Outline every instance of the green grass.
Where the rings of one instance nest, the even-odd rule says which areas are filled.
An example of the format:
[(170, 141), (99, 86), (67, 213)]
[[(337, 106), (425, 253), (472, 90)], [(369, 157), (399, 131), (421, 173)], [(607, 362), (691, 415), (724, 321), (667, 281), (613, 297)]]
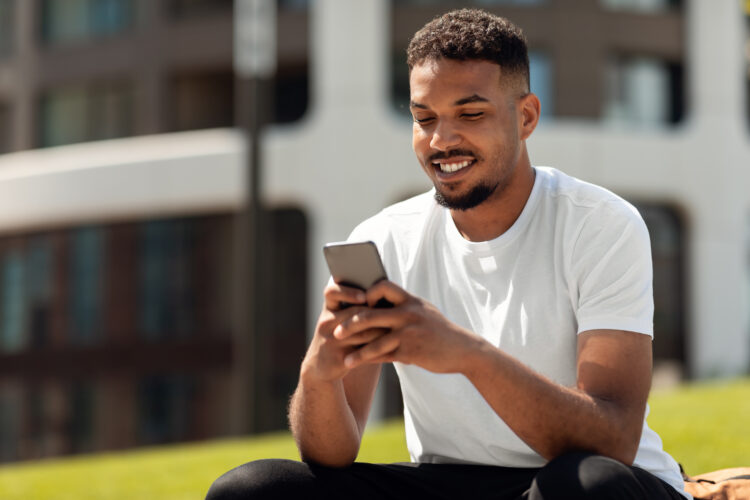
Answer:
[[(283, 458), (297, 458), (297, 453), (289, 433), (277, 433), (254, 438), (220, 440), (198, 444), (169, 446), (126, 452), (22, 463), (0, 467), (0, 498), (4, 500), (62, 500), (66, 499), (129, 500), (139, 498), (157, 498), (161, 500), (201, 500), (213, 480), (225, 471), (250, 460), (272, 457)], [(693, 474), (731, 466), (750, 465), (750, 432), (746, 429), (750, 418), (750, 378), (733, 381), (692, 385), (671, 390), (654, 391), (650, 401), (651, 407), (650, 426), (662, 435), (665, 448)], [(367, 430), (359, 460), (370, 462), (408, 461), (408, 455), (405, 449), (402, 422), (397, 420)]]
[(649, 426), (661, 435), (664, 447), (685, 469), (688, 474), (695, 475), (717, 469), (750, 465), (750, 379), (745, 379), (694, 384), (675, 389), (654, 391), (650, 399), (651, 414), (648, 418)]

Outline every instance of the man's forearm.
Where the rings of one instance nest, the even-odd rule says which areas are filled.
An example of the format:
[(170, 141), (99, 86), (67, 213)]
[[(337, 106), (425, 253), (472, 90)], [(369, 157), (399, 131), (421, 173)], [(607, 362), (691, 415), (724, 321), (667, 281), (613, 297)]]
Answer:
[(612, 457), (626, 463), (632, 463), (636, 453), (642, 426), (642, 422), (623, 412), (619, 402), (596, 397), (578, 389), (561, 386), (537, 373), (518, 361), (492, 346), (487, 345), (473, 357), (465, 374), (495, 411), (517, 435), (533, 449), (546, 458), (551, 459), (567, 451), (586, 450)]
[(291, 400), (289, 416), (291, 429), (303, 460), (330, 466), (345, 466), (351, 464), (357, 456), (360, 443), (360, 433), (355, 419), (346, 399), (342, 380), (323, 382), (310, 380), (302, 369), (298, 386)]

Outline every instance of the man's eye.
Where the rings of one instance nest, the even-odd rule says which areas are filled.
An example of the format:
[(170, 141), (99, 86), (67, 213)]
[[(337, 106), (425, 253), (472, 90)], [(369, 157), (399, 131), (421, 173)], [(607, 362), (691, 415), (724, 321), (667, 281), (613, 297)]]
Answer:
[(481, 117), (483, 114), (483, 112), (479, 112), (475, 113), (463, 113), (461, 116), (465, 118), (474, 119)]
[(422, 118), (414, 117), (414, 121), (420, 124), (424, 124), (428, 123), (434, 119), (435, 118), (430, 117)]

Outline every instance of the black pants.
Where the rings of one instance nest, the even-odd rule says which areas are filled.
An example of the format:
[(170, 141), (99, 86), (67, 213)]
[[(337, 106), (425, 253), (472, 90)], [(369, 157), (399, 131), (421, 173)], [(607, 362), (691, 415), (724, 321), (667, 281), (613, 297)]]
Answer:
[(540, 469), (448, 464), (378, 464), (356, 463), (347, 468), (337, 469), (315, 466), (288, 460), (262, 460), (246, 464), (229, 471), (214, 482), (205, 500), (274, 499), (298, 498), (311, 499), (396, 499), (413, 500), (425, 498), (442, 499), (552, 500), (557, 499), (645, 499), (684, 500), (683, 496), (670, 486), (646, 471), (605, 457), (583, 453), (571, 453), (557, 458)]

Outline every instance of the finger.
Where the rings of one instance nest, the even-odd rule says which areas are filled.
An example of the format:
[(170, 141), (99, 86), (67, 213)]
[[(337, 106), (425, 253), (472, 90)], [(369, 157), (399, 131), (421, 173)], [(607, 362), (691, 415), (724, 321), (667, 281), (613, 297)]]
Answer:
[(372, 362), (397, 350), (400, 344), (400, 338), (396, 335), (391, 333), (382, 336), (377, 339), (350, 353), (345, 357), (344, 362), (347, 368), (352, 368), (362, 364)]
[(367, 307), (362, 307), (358, 306), (339, 313), (339, 320), (338, 324), (333, 331), (333, 335), (339, 339), (344, 339), (358, 334), (367, 330), (380, 328), (385, 329), (391, 329), (400, 323), (393, 309), (374, 309)]
[(383, 299), (394, 306), (398, 305), (410, 299), (411, 295), (394, 283), (388, 280), (381, 280), (368, 289), (366, 295), (367, 302), (370, 307), (374, 307)]
[(373, 328), (348, 337), (342, 340), (341, 343), (348, 346), (360, 346), (369, 343), (378, 338), (388, 333), (390, 330), (382, 328)]
[(346, 304), (365, 304), (367, 299), (365, 292), (356, 288), (340, 285), (335, 283), (331, 283), (326, 287), (324, 291), (325, 307), (330, 310), (335, 311), (346, 307)]

